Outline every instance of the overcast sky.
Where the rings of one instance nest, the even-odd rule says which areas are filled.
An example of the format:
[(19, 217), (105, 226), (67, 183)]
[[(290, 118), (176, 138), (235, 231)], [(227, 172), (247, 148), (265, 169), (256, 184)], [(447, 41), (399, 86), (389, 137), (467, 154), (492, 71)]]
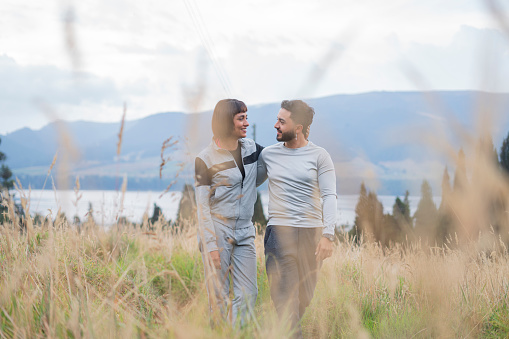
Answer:
[[(23, 127), (40, 128), (56, 117), (68, 120), (120, 121), (123, 103), (127, 102), (127, 119), (131, 120), (159, 112), (209, 110), (223, 97), (236, 97), (251, 105), (294, 98), (309, 98), (341, 93), (357, 93), (382, 90), (463, 89), (479, 89), (493, 91), (509, 91), (509, 40), (487, 8), (485, 0), (327, 0), (322, 1), (270, 0), (235, 1), (225, 0), (199, 0), (145, 1), (123, 0), (51, 1), (3, 0), (0, 9), (0, 135)], [(507, 18), (509, 5), (499, 12)]]

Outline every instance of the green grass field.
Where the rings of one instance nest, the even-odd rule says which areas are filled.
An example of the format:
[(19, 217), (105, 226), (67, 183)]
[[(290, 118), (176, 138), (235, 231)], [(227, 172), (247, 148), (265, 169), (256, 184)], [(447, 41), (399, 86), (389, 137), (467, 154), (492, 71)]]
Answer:
[[(146, 225), (137, 229), (127, 226), (105, 230), (90, 220), (81, 225), (81, 232), (61, 218), (37, 227), (28, 226), (25, 232), (20, 232), (18, 227), (8, 222), (0, 226), (0, 338), (31, 338), (46, 337), (69, 338), (158, 338), (277, 338), (289, 336), (284, 322), (279, 321), (271, 303), (264, 265), (262, 237), (257, 237), (259, 295), (254, 312), (255, 319), (246, 328), (232, 329), (226, 325), (210, 328), (202, 259), (197, 246), (196, 231), (192, 226), (177, 234), (156, 224), (149, 230)], [(492, 252), (480, 251), (475, 243), (454, 250), (396, 246), (386, 251), (373, 244), (358, 245), (350, 241), (343, 241), (337, 246), (332, 257), (324, 262), (312, 303), (305, 315), (302, 325), (305, 338), (502, 338), (509, 337), (509, 263), (507, 251)]]

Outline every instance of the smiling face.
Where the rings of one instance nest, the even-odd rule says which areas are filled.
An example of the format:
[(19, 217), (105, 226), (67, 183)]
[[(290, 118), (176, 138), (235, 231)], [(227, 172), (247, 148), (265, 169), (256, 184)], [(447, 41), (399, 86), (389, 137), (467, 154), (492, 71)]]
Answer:
[(222, 138), (234, 138), (236, 139), (246, 137), (246, 127), (250, 125), (247, 122), (247, 107), (244, 102), (236, 99), (223, 99), (217, 103), (214, 109), (212, 117), (212, 130), (215, 139)]
[(247, 135), (247, 128), (249, 125), (249, 123), (247, 119), (247, 113), (245, 112), (242, 112), (235, 114), (233, 118), (233, 129), (232, 134), (231, 136), (238, 139), (241, 138), (245, 138)]
[(277, 131), (277, 135), (276, 137), (277, 141), (284, 142), (291, 141), (289, 140), (295, 139), (296, 135), (296, 126), (294, 122), (291, 118), (291, 112), (283, 108), (281, 108), (277, 116), (277, 121), (274, 127)]

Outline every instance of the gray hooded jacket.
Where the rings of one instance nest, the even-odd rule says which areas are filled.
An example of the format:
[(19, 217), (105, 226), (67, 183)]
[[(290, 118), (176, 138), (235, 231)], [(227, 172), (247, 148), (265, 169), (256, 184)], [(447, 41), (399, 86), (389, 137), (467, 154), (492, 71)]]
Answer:
[(210, 252), (218, 249), (216, 239), (216, 227), (227, 227), (231, 229), (237, 229), (249, 227), (253, 227), (252, 220), (256, 198), (256, 179), (258, 158), (263, 148), (252, 140), (247, 138), (239, 139), (245, 175), (244, 179), (231, 153), (227, 150), (220, 149), (213, 140), (203, 151), (198, 154), (195, 160), (195, 186), (199, 228), (198, 233), (200, 244), (206, 246), (207, 251)]

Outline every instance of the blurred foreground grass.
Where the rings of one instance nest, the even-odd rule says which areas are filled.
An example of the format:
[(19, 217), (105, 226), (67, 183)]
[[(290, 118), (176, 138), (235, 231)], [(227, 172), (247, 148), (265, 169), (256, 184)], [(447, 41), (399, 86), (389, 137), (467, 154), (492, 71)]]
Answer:
[[(279, 321), (271, 304), (264, 264), (262, 236), (257, 236), (259, 295), (255, 310), (256, 319), (246, 328), (233, 330), (227, 326), (211, 329), (209, 325), (208, 308), (201, 257), (196, 240), (196, 230), (190, 225), (185, 232), (166, 231), (158, 223), (136, 228), (129, 225), (106, 230), (90, 220), (78, 227), (58, 218), (21, 232), (18, 226), (8, 222), (0, 226), (0, 338), (27, 338), (48, 337), (71, 338), (139, 337), (200, 338), (232, 337), (278, 338), (287, 336), (286, 326)], [(492, 252), (480, 251), (475, 243), (457, 249), (408, 247), (397, 246), (383, 250), (375, 244), (356, 244), (348, 239), (338, 244), (332, 257), (324, 262), (313, 301), (303, 320), (304, 336), (312, 338), (425, 338), (470, 337), (496, 338), (509, 336), (509, 263), (507, 251)]]

